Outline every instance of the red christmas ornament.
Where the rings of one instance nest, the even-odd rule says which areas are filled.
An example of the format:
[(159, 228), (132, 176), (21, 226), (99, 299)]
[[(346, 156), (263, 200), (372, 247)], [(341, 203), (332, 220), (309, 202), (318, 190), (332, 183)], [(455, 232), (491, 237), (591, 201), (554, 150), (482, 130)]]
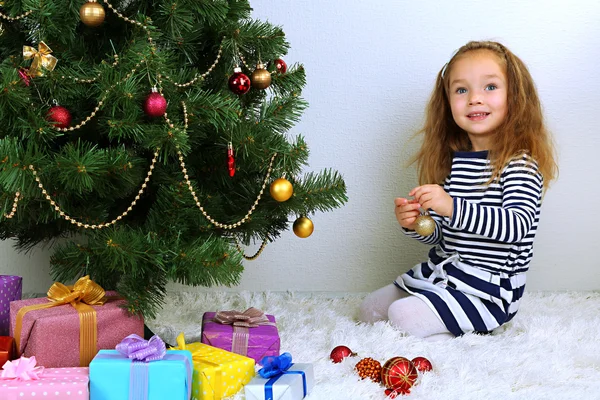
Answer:
[(235, 162), (233, 150), (231, 141), (228, 144), (227, 156), (228, 155), (228, 165), (229, 177), (233, 177), (235, 173)]
[(46, 116), (48, 121), (49, 121), (57, 128), (68, 128), (71, 122), (72, 118), (71, 114), (65, 107), (59, 106), (52, 106), (48, 111)]
[(237, 67), (234, 69), (234, 73), (229, 79), (228, 84), (231, 91), (236, 94), (242, 95), (248, 92), (251, 86), (251, 82), (248, 76), (241, 72), (241, 68)]
[(424, 357), (419, 356), (421, 357), (415, 357), (412, 361), (416, 368), (419, 372), (427, 372), (432, 370), (433, 369), (432, 365), (430, 361)]
[(276, 69), (278, 73), (282, 74), (286, 73), (287, 69), (287, 65), (284, 60), (281, 59), (277, 59), (274, 61)]
[(167, 107), (167, 102), (165, 98), (158, 92), (156, 88), (153, 88), (152, 91), (144, 101), (144, 112), (150, 117), (160, 117), (164, 115), (166, 111)]
[(417, 369), (411, 361), (403, 357), (393, 357), (387, 361), (382, 368), (382, 383), (386, 388), (391, 389), (401, 394), (409, 393), (410, 388), (414, 385), (418, 377)]
[(349, 356), (354, 356), (357, 354), (353, 352), (352, 351), (352, 350), (346, 346), (341, 345), (336, 347), (331, 351), (330, 355), (330, 359), (335, 363), (339, 363), (345, 358)]
[(30, 84), (30, 78), (28, 73), (28, 69), (21, 67), (20, 69), (19, 67), (18, 73), (21, 79), (25, 84), (27, 86), (31, 85)]

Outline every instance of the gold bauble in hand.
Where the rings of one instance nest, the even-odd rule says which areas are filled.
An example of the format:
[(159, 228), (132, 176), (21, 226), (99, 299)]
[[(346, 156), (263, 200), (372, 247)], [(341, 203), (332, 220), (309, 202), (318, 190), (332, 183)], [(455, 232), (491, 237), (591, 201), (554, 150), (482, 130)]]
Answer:
[(250, 78), (252, 87), (259, 89), (266, 89), (271, 83), (271, 76), (270, 72), (265, 69), (263, 64), (258, 64), (256, 68), (252, 74)]
[(86, 25), (90, 27), (96, 27), (102, 24), (105, 18), (105, 12), (103, 7), (94, 0), (86, 2), (80, 9), (80, 18), (82, 22)]
[(419, 235), (424, 236), (428, 236), (434, 233), (436, 225), (432, 217), (428, 213), (420, 215), (415, 222), (415, 230)]
[(284, 178), (277, 178), (270, 186), (270, 194), (276, 201), (281, 202), (287, 201), (291, 197), (293, 193), (293, 186), (289, 181)]
[(293, 226), (293, 230), (296, 235), (301, 238), (306, 238), (310, 236), (313, 232), (314, 228), (313, 222), (309, 218), (305, 217), (300, 217), (294, 222)]

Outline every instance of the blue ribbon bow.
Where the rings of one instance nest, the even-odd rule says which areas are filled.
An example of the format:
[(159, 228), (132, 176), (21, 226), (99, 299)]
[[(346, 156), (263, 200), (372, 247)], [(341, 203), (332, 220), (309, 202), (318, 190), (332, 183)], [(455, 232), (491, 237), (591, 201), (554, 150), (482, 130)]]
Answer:
[(292, 357), (290, 353), (286, 352), (276, 357), (271, 356), (265, 357), (259, 363), (264, 366), (258, 372), (262, 378), (269, 379), (265, 384), (265, 400), (273, 400), (273, 385), (283, 374), (301, 374), (303, 382), (304, 398), (307, 394), (307, 388), (306, 377), (304, 371), (289, 371), (289, 368), (294, 365), (292, 362)]

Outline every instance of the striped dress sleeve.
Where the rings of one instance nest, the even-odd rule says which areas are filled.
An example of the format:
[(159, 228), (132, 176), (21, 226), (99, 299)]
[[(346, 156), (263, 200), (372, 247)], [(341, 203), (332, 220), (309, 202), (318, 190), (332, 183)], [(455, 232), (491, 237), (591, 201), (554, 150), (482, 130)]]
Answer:
[(458, 197), (453, 197), (454, 211), (448, 223), (451, 228), (479, 235), (503, 243), (517, 243), (524, 239), (533, 226), (536, 217), (537, 207), (543, 193), (543, 178), (540, 173), (535, 162), (530, 161), (525, 158), (512, 160), (503, 170), (499, 182), (491, 185), (499, 185), (501, 194), (501, 206), (493, 206), (477, 203)]

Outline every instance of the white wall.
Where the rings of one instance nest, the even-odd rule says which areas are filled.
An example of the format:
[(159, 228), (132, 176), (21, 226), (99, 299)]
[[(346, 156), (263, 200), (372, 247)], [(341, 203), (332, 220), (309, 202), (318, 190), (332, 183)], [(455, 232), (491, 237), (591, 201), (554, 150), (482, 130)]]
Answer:
[[(500, 2), (437, 0), (406, 1), (308, 0), (284, 1), (253, 0), (254, 17), (282, 26), (292, 47), (285, 59), (288, 65), (299, 61), (306, 66), (308, 83), (303, 95), (311, 105), (291, 134), (304, 134), (311, 150), (309, 171), (332, 167), (340, 171), (346, 179), (350, 201), (341, 210), (312, 216), (316, 229), (309, 239), (299, 239), (290, 231), (266, 249), (256, 261), (247, 262), (242, 284), (230, 290), (369, 291), (386, 284), (423, 258), (428, 248), (402, 236), (393, 215), (393, 197), (407, 194), (416, 183), (415, 170), (404, 165), (417, 144), (406, 142), (422, 121), (423, 111), (437, 72), (457, 48), (471, 39), (500, 40), (527, 63), (538, 86), (549, 126), (555, 135), (560, 155), (560, 177), (546, 196), (535, 246), (536, 251), (528, 281), (530, 290), (600, 290), (599, 264), (596, 254), (600, 216), (595, 207), (599, 199), (600, 139), (597, 117), (600, 112), (600, 5), (598, 1), (507, 0)], [(48, 252), (37, 252), (34, 259), (15, 253), (7, 242), (0, 244), (0, 273), (21, 273), (26, 278), (24, 291), (45, 292), (50, 281), (47, 276)], [(32, 271), (31, 264), (39, 264), (38, 272)]]

